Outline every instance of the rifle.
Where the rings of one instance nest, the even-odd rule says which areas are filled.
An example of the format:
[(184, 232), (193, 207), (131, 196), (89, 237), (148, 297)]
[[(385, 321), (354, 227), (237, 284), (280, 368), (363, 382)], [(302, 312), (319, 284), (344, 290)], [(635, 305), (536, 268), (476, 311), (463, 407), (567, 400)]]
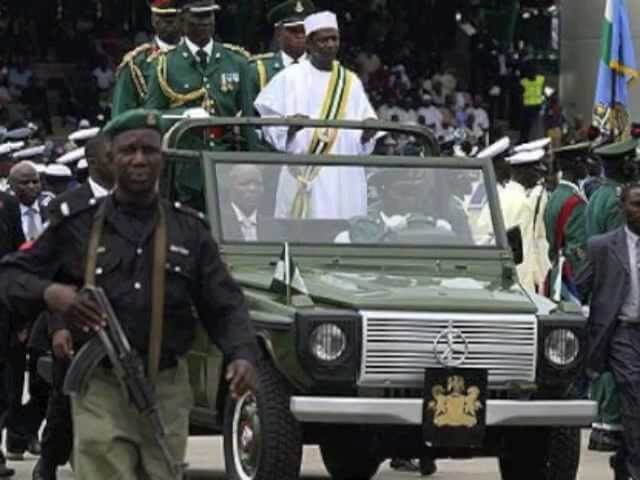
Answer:
[(66, 375), (63, 387), (64, 393), (68, 395), (75, 395), (82, 392), (93, 371), (106, 356), (110, 360), (114, 373), (118, 379), (125, 395), (130, 399), (141, 414), (148, 418), (151, 424), (155, 440), (161, 450), (171, 474), (177, 479), (181, 479), (187, 465), (176, 461), (170, 452), (166, 437), (166, 429), (159, 412), (153, 386), (145, 374), (143, 362), (137, 352), (131, 347), (124, 331), (121, 326), (105, 293), (101, 287), (85, 286), (80, 293), (90, 295), (97, 304), (107, 323), (107, 327), (99, 330), (96, 335), (82, 347), (74, 358)]

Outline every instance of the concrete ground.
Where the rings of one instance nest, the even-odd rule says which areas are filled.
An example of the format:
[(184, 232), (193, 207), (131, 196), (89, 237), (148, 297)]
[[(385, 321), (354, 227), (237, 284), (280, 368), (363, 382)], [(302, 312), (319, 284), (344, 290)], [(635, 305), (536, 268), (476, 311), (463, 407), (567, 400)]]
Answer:
[[(220, 437), (194, 437), (190, 439), (187, 461), (190, 465), (190, 480), (225, 480), (222, 453), (222, 443)], [(438, 473), (428, 478), (436, 480), (500, 480), (496, 459), (480, 459), (478, 460), (438, 460)], [(608, 459), (609, 455), (590, 452), (585, 448), (587, 437), (586, 431), (583, 440), (583, 449), (578, 480), (605, 480), (614, 478), (608, 466)], [(323, 466), (318, 449), (314, 447), (306, 447), (304, 453), (304, 463), (301, 479), (306, 480), (324, 480), (329, 478)], [(21, 462), (10, 462), (10, 466), (17, 469), (17, 473), (14, 479), (21, 480), (31, 480), (31, 472), (36, 458), (28, 456)], [(393, 472), (386, 462), (382, 467), (376, 479), (381, 480), (402, 480), (420, 477), (416, 474)], [(68, 466), (61, 470), (58, 478), (62, 480), (70, 480), (74, 478), (72, 473)]]

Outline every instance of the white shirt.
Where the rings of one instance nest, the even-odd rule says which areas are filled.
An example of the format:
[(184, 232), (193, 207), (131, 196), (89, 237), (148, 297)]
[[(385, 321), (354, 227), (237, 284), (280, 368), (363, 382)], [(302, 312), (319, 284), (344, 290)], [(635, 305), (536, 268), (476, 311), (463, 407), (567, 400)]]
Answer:
[(286, 68), (295, 63), (299, 63), (303, 61), (308, 61), (307, 54), (305, 53), (300, 57), (297, 60), (292, 57), (282, 50), (280, 53), (281, 53), (281, 57), (283, 62), (283, 66)]
[(172, 48), (174, 46), (164, 41), (158, 36), (157, 35), (153, 38), (155, 43), (161, 51), (166, 52)]
[(101, 90), (108, 90), (114, 82), (115, 78), (114, 72), (109, 68), (103, 70), (98, 67), (93, 70), (92, 74), (96, 79), (97, 86)]
[(185, 44), (195, 59), (200, 60), (197, 54), (200, 50), (204, 50), (207, 55), (207, 61), (209, 61), (211, 57), (213, 49), (213, 41), (211, 38), (209, 41), (204, 47), (200, 47), (191, 41), (185, 35), (184, 40)]
[(485, 131), (489, 129), (490, 123), (488, 115), (486, 111), (482, 108), (472, 108), (467, 109), (467, 115), (473, 115), (474, 120), (472, 128), (473, 134), (477, 137), (484, 135)]
[(425, 126), (432, 128), (436, 136), (439, 136), (442, 132), (442, 124), (443, 116), (439, 109), (433, 105), (427, 107), (421, 107), (417, 112), (418, 117), (423, 116), (425, 120)]
[(93, 180), (91, 177), (88, 177), (88, 182), (91, 190), (95, 198), (100, 198), (106, 196), (110, 193), (109, 190), (106, 189)]
[[(44, 224), (41, 217), (40, 206), (37, 200), (34, 204), (28, 207), (20, 203), (21, 222), (24, 235), (27, 240), (33, 240), (39, 236), (42, 232), (44, 228)], [(28, 238), (29, 220), (29, 213), (30, 209), (34, 211), (33, 216), (35, 221), (36, 229), (36, 236), (32, 238)]]
[[(320, 115), (332, 72), (317, 69), (307, 60), (287, 68), (273, 78), (260, 93), (254, 103), (255, 107), (262, 117), (284, 117), (300, 114), (317, 119)], [(366, 215), (367, 209), (367, 187), (364, 167), (324, 167), (310, 185), (310, 218), (343, 219)], [(264, 127), (263, 132), (267, 141), (278, 150), (296, 154), (307, 154), (315, 132), (312, 128), (302, 129), (288, 142), (288, 127)], [(375, 138), (363, 144), (361, 140), (363, 131), (354, 130), (340, 130), (337, 134), (329, 154), (344, 155), (357, 155), (370, 154), (375, 146)], [(377, 118), (375, 111), (371, 105), (359, 78), (354, 75), (351, 91), (346, 106), (344, 120), (360, 120)], [(276, 217), (285, 218), (289, 216), (292, 204), (300, 184), (291, 174), (288, 168), (282, 168), (276, 195)]]
[(239, 207), (235, 203), (231, 202), (231, 205), (235, 213), (236, 217), (238, 221), (245, 241), (257, 241), (257, 211), (255, 211), (249, 216), (245, 215)]

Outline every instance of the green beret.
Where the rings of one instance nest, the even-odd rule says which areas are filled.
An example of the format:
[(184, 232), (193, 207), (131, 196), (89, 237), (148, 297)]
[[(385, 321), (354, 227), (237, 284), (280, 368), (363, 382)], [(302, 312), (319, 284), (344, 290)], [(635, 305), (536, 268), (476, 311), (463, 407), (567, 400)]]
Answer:
[(634, 138), (629, 140), (605, 145), (594, 150), (594, 153), (604, 161), (613, 161), (631, 159), (635, 158), (636, 154), (636, 149), (638, 145), (638, 141)]
[(268, 22), (274, 25), (285, 24), (302, 24), (305, 18), (316, 11), (316, 8), (314, 4), (311, 0), (288, 0), (274, 6), (267, 14), (267, 18)]
[(111, 120), (103, 129), (102, 133), (111, 138), (115, 137), (119, 134), (129, 130), (140, 129), (152, 129), (162, 133), (161, 124), (161, 112), (157, 110), (139, 109), (132, 109), (124, 112)]

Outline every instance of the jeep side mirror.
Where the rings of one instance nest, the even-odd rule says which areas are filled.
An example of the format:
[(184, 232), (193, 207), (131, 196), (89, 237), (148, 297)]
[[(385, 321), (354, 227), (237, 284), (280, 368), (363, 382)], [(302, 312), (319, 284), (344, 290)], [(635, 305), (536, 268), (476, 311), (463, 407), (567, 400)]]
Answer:
[(519, 265), (523, 263), (523, 246), (522, 235), (521, 230), (519, 226), (515, 226), (507, 231), (507, 236), (508, 242), (513, 254), (515, 264)]

